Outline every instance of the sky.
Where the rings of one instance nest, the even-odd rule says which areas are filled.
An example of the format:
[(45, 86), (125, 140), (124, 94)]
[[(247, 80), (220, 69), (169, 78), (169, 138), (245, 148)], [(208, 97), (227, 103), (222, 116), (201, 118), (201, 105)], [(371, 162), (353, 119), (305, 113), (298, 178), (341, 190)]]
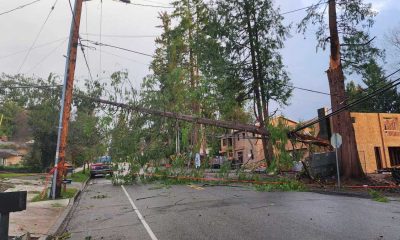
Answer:
[[(41, 0), (36, 3), (19, 10), (6, 14), (0, 15), (0, 73), (15, 74), (19, 73), (31, 76), (47, 77), (51, 72), (60, 75), (60, 83), (64, 74), (65, 66), (65, 57), (67, 50), (67, 38), (69, 34), (72, 14), (67, 0)], [(160, 35), (158, 13), (169, 9), (126, 4), (112, 0), (93, 0), (85, 2), (82, 14), (80, 34), (82, 38), (100, 42), (100, 28), (102, 33), (101, 42), (149, 54), (153, 54), (156, 47), (154, 43), (155, 36)], [(324, 92), (329, 92), (327, 77), (325, 72), (328, 68), (329, 58), (329, 53), (321, 50), (316, 51), (316, 43), (314, 34), (311, 30), (305, 35), (297, 34), (294, 27), (291, 31), (292, 37), (286, 41), (285, 47), (281, 52), (294, 86), (316, 90)], [(138, 90), (143, 78), (150, 73), (149, 66), (151, 57), (136, 54), (111, 48), (96, 46), (85, 50), (93, 78), (107, 83), (111, 74), (116, 71), (127, 70), (131, 81)], [(387, 50), (385, 69), (388, 73), (396, 68), (396, 56), (390, 48), (385, 36), (390, 30), (400, 26), (400, 0), (370, 0), (374, 10), (379, 12), (374, 26), (371, 30), (371, 35), (376, 36), (375, 43), (380, 47)], [(313, 118), (317, 115), (317, 109), (323, 107), (330, 107), (330, 96), (295, 90), (289, 106), (279, 109), (279, 113), (295, 120), (305, 120)], [(309, 6), (318, 0), (275, 0), (275, 4), (279, 6), (282, 12)], [(77, 61), (76, 78), (76, 86), (81, 86), (86, 78), (90, 77), (82, 54), (79, 50)], [(33, 1), (34, 0), (0, 0), (0, 13)], [(305, 15), (305, 10), (285, 15), (285, 24), (299, 22)], [(133, 0), (132, 3), (167, 6), (169, 1), (165, 0)], [(50, 9), (56, 3), (53, 11)]]

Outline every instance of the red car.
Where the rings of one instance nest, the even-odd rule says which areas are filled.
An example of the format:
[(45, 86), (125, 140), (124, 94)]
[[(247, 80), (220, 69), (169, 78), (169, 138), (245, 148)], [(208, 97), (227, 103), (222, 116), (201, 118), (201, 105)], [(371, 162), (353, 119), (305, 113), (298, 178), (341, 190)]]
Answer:
[(90, 167), (90, 174), (91, 178), (95, 177), (97, 175), (104, 175), (110, 174), (111, 177), (113, 175), (113, 171), (111, 165), (103, 163), (92, 163)]

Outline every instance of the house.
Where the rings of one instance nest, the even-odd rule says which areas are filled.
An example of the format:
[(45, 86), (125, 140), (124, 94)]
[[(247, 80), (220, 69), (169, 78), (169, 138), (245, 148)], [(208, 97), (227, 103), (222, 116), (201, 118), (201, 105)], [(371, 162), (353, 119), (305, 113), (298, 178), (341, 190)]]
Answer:
[(0, 141), (0, 166), (9, 166), (18, 165), (22, 164), (22, 160), (24, 156), (28, 153), (29, 149), (29, 144), (25, 144), (25, 143), (21, 144), (13, 142), (8, 142)]
[(377, 172), (383, 168), (400, 167), (400, 125), (399, 127), (400, 114), (378, 113), (360, 113), (352, 112), (351, 115), (354, 128), (358, 153), (361, 165), (365, 173), (372, 173)]
[[(233, 131), (229, 134), (221, 135), (221, 148), (219, 152), (222, 156), (224, 156), (229, 160), (241, 164), (247, 164), (256, 163), (264, 160), (264, 154), (261, 136), (256, 134), (240, 131)], [(293, 145), (289, 140), (285, 145), (285, 149), (290, 152), (293, 152), (294, 150), (302, 152), (304, 157), (306, 157), (308, 152), (307, 149), (309, 148), (305, 144), (297, 143)], [(277, 126), (279, 122), (288, 127), (294, 128), (298, 123), (290, 119), (280, 116), (271, 121), (273, 125)], [(310, 129), (306, 129), (306, 131), (310, 132)]]
[(21, 163), (22, 157), (18, 152), (12, 149), (0, 149), (0, 166), (8, 166), (17, 165)]

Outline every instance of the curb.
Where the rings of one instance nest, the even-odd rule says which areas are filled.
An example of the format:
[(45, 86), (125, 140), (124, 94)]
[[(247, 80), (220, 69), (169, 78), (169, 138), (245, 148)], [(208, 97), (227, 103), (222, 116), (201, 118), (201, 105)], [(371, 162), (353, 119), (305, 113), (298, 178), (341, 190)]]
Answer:
[(362, 198), (367, 199), (371, 199), (370, 195), (366, 193), (352, 193), (348, 192), (334, 191), (314, 190), (308, 190), (308, 192), (310, 192), (327, 195), (339, 196), (350, 197)]
[(81, 193), (86, 187), (88, 183), (91, 179), (89, 177), (82, 185), (81, 187), (74, 196), (74, 197), (70, 199), (68, 204), (61, 215), (59, 216), (57, 220), (49, 230), (46, 237), (43, 237), (38, 240), (49, 240), (54, 239), (54, 237), (62, 233), (66, 226), (68, 222), (67, 220), (69, 219), (72, 214), (76, 203), (78, 198), (80, 197)]

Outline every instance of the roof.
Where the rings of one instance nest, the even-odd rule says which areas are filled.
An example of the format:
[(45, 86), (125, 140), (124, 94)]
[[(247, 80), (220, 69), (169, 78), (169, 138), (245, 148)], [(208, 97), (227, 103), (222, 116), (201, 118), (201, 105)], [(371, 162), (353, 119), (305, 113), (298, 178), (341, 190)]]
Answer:
[(0, 149), (0, 158), (7, 158), (11, 156), (20, 156), (20, 154), (16, 151), (12, 149)]

